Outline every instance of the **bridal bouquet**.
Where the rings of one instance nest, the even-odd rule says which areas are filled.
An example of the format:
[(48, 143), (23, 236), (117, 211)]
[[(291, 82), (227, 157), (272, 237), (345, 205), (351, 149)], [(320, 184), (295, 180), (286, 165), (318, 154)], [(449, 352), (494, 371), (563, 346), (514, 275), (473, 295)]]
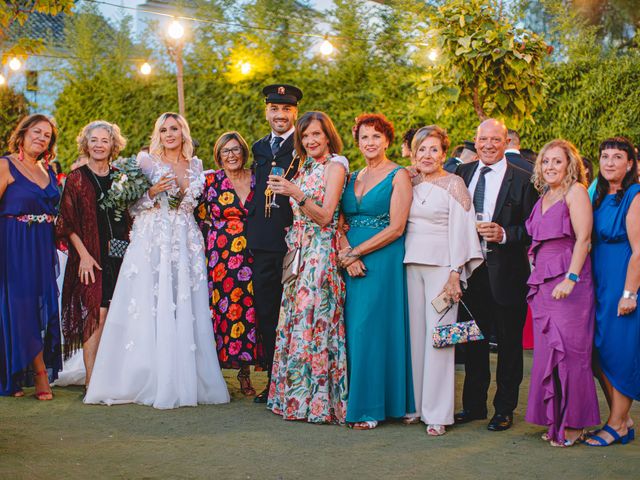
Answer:
[(117, 222), (121, 219), (125, 211), (135, 202), (140, 199), (151, 186), (151, 184), (140, 168), (135, 156), (127, 158), (120, 158), (113, 162), (112, 166), (115, 171), (111, 174), (112, 184), (105, 196), (100, 199), (101, 208), (105, 209), (109, 208), (114, 210), (114, 217)]

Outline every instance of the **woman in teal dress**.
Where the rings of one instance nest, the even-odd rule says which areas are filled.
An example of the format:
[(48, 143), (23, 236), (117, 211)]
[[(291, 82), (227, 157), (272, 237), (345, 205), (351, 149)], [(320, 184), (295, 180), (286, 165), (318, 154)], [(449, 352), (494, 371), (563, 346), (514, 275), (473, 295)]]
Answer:
[(607, 446), (613, 443), (626, 443), (636, 437), (630, 413), (633, 400), (640, 400), (640, 313), (637, 308), (637, 294), (640, 283), (640, 225), (637, 220), (640, 216), (640, 187), (638, 183), (636, 154), (633, 144), (623, 137), (606, 139), (600, 146), (600, 168), (594, 200), (594, 217), (592, 258), (596, 297), (596, 328), (595, 332), (596, 364), (595, 372), (604, 391), (610, 411), (607, 421), (601, 430), (587, 441), (590, 446)]
[(400, 418), (415, 411), (412, 381), (406, 282), (404, 263), (404, 231), (412, 199), (412, 185), (406, 170), (386, 158), (386, 151), (394, 136), (393, 125), (381, 114), (363, 114), (358, 117), (353, 130), (355, 139), (366, 161), (367, 167), (351, 174), (342, 199), (342, 212), (348, 228), (346, 236), (341, 238), (340, 262), (346, 269), (345, 281), (346, 289), (345, 317), (349, 382), (349, 394), (346, 420), (354, 429), (371, 429), (386, 418)]

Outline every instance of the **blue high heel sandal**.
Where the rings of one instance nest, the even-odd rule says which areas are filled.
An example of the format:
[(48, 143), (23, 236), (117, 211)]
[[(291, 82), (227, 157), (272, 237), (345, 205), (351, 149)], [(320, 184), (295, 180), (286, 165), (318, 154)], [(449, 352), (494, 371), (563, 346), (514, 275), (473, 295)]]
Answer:
[(621, 436), (611, 427), (606, 423), (601, 430), (609, 434), (613, 437), (613, 441), (609, 443), (598, 435), (594, 435), (590, 437), (598, 442), (596, 445), (588, 443), (585, 444), (592, 447), (605, 447), (617, 443), (624, 445), (628, 443), (635, 438), (635, 431), (632, 435), (631, 428), (625, 436)]

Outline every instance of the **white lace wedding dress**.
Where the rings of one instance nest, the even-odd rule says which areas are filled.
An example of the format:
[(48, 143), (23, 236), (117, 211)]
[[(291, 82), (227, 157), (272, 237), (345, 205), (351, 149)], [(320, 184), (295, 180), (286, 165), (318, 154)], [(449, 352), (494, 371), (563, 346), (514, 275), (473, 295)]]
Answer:
[[(84, 402), (92, 404), (140, 403), (162, 409), (229, 402), (229, 394), (218, 363), (209, 306), (203, 238), (192, 213), (205, 184), (201, 160), (193, 157), (188, 171), (189, 183), (180, 206), (176, 209), (169, 208), (167, 194), (160, 194), (153, 201), (146, 195), (130, 209), (134, 219), (130, 244), (125, 255), (101, 339), (91, 380)], [(138, 157), (141, 168), (153, 185), (172, 168), (149, 154), (141, 153)]]

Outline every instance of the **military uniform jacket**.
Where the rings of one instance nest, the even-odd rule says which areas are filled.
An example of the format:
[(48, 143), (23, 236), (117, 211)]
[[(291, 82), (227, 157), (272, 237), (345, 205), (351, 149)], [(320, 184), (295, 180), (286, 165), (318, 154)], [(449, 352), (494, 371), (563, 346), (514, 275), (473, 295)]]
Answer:
[(255, 192), (252, 200), (247, 206), (248, 213), (247, 228), (247, 245), (249, 249), (276, 252), (287, 252), (287, 247), (285, 242), (286, 228), (291, 226), (293, 221), (293, 215), (288, 196), (277, 195), (276, 201), (280, 208), (272, 208), (270, 217), (265, 218), (265, 197), (264, 193), (267, 187), (267, 183), (273, 161), (287, 173), (286, 178), (290, 181), (297, 172), (297, 161), (292, 165), (293, 159), (295, 155), (293, 138), (294, 134), (290, 135), (282, 144), (280, 149), (274, 158), (271, 151), (271, 133), (252, 145), (253, 162), (252, 167), (255, 177)]

